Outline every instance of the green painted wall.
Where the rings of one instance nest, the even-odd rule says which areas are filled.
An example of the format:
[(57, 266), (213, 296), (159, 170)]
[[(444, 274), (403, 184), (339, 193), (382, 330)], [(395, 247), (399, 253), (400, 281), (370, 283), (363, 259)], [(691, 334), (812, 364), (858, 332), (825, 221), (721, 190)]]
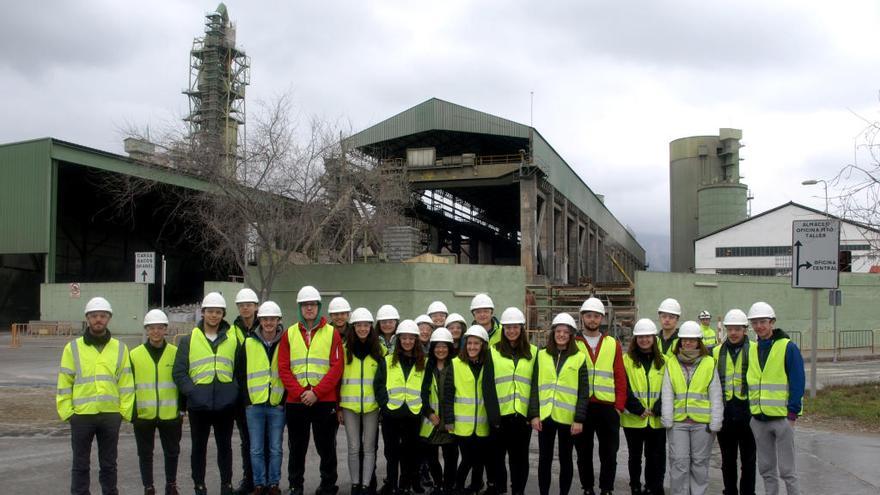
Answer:
[(147, 310), (146, 305), (147, 296), (146, 285), (131, 283), (81, 283), (80, 288), (80, 298), (71, 298), (69, 284), (40, 284), (40, 319), (44, 321), (84, 321), (83, 309), (90, 298), (97, 296), (106, 297), (113, 308), (113, 317), (109, 325), (112, 333), (122, 335), (140, 335), (143, 331), (142, 323), (143, 317)]
[[(791, 288), (790, 279), (785, 277), (759, 277), (728, 275), (705, 275), (638, 271), (636, 275), (636, 301), (639, 317), (656, 319), (656, 309), (662, 299), (669, 297), (676, 298), (682, 305), (682, 321), (689, 319), (694, 320), (702, 309), (709, 310), (713, 316), (713, 323), (729, 309), (738, 308), (747, 311), (755, 301), (765, 301), (772, 305), (777, 315), (776, 327), (803, 332), (803, 347), (809, 347), (809, 338), (811, 307), (810, 290)], [(880, 299), (880, 276), (869, 274), (854, 274), (842, 273), (839, 280), (844, 304), (837, 309), (838, 330), (874, 330), (875, 339), (880, 338), (880, 321), (877, 310), (877, 304)], [(832, 348), (832, 309), (828, 304), (828, 290), (822, 290), (819, 295), (819, 348)]]
[(52, 206), (52, 193), (51, 140), (42, 140), (4, 145), (0, 146), (0, 172), (3, 178), (0, 182), (0, 247), (0, 253), (49, 253), (51, 236), (50, 213)]

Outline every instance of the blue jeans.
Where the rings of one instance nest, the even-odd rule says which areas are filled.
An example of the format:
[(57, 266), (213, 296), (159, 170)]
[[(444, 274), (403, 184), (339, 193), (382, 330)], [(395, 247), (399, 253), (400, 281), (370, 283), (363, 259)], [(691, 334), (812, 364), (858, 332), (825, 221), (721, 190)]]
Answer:
[[(281, 468), (283, 454), (282, 449), (283, 433), (285, 425), (285, 414), (283, 406), (270, 406), (266, 404), (247, 406), (246, 412), (250, 441), (250, 451), (254, 485), (268, 486), (280, 484)], [(268, 472), (267, 474), (266, 449), (265, 444), (268, 437)]]

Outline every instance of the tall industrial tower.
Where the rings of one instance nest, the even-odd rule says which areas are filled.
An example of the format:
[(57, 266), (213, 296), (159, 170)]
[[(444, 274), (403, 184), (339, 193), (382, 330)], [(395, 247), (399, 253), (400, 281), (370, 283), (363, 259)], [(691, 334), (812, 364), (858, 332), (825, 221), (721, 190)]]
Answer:
[(221, 2), (215, 12), (206, 13), (205, 35), (194, 40), (190, 55), (189, 87), (183, 93), (189, 97), (190, 113), (184, 120), (189, 123), (191, 135), (199, 153), (206, 160), (201, 166), (234, 178), (237, 157), (239, 128), (245, 126), (245, 89), (249, 82), (249, 71), (250, 61), (245, 52), (236, 48), (236, 28), (230, 21), (226, 6)]
[(748, 187), (740, 182), (739, 166), (742, 131), (738, 129), (721, 128), (718, 136), (696, 136), (677, 139), (670, 142), (670, 219), (671, 261), (670, 268), (672, 272), (693, 272), (694, 262), (694, 239), (747, 218), (748, 212)]

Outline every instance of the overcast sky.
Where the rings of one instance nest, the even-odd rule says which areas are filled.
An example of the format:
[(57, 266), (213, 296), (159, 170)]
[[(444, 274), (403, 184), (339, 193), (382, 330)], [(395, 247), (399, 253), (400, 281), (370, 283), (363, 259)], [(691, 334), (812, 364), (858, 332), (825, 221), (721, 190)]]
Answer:
[[(821, 186), (801, 187), (801, 179), (832, 177), (840, 167), (854, 160), (854, 141), (866, 124), (854, 114), (877, 120), (880, 89), (880, 3), (875, 0), (821, 1), (561, 1), (547, 2), (493, 1), (249, 2), (233, 0), (226, 3), (238, 30), (238, 42), (253, 60), (248, 100), (265, 100), (290, 90), (300, 113), (347, 121), (357, 131), (434, 96), (527, 124), (530, 118), (529, 92), (534, 90), (534, 125), (639, 238), (655, 268), (668, 267), (668, 142), (679, 137), (717, 133), (720, 127), (743, 128), (742, 174), (754, 195), (753, 214), (792, 200), (821, 209), (825, 206)], [(217, 2), (7, 1), (0, 22), (0, 85), (6, 96), (0, 127), (0, 143), (49, 136), (115, 152), (122, 152), (120, 128), (131, 123), (161, 127), (183, 116), (188, 107), (181, 90), (188, 84), (188, 52), (194, 37), (203, 35), (205, 12), (216, 9)]]

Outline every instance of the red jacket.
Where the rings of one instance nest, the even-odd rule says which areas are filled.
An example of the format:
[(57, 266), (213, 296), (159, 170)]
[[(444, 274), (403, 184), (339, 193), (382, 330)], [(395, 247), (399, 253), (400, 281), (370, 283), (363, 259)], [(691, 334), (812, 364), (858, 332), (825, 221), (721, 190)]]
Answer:
[[(343, 351), (341, 339), (337, 331), (333, 331), (333, 339), (329, 358), (330, 368), (327, 373), (316, 386), (303, 387), (292, 372), (290, 366), (290, 345), (289, 338), (286, 333), (281, 337), (278, 349), (278, 359), (279, 375), (287, 391), (287, 403), (301, 403), (301, 395), (308, 390), (312, 390), (317, 396), (319, 402), (338, 402), (338, 385), (341, 379), (343, 371)], [(326, 325), (326, 321), (323, 317), (312, 329), (308, 331), (310, 335), (306, 335), (306, 331), (302, 325), (298, 323), (294, 325), (302, 334), (307, 346), (316, 331)]]
[[(615, 390), (615, 396), (614, 407), (620, 412), (624, 411), (627, 397), (627, 378), (622, 356), (623, 355), (622, 348), (619, 342), (615, 340), (615, 345), (617, 346), (617, 350), (614, 361), (613, 367)], [(588, 352), (588, 357), (594, 364), (605, 340), (604, 338), (600, 339), (595, 351), (588, 345), (585, 338), (580, 336), (575, 339), (582, 341)], [(592, 396), (589, 401), (592, 403), (609, 404), (609, 402), (599, 400)]]

